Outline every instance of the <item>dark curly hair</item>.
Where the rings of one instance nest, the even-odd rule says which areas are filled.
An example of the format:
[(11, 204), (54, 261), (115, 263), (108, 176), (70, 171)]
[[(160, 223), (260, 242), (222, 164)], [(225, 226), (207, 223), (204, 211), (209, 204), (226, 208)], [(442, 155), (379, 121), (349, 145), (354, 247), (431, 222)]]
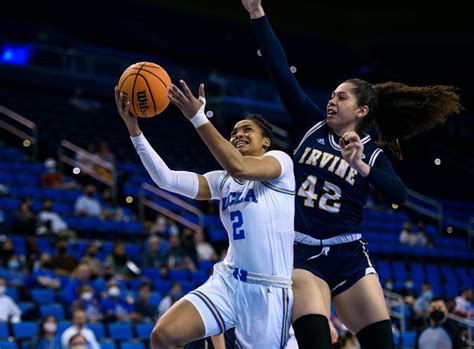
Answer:
[(254, 122), (261, 130), (264, 137), (269, 138), (270, 142), (270, 146), (266, 149), (267, 151), (272, 149), (273, 147), (273, 129), (269, 122), (259, 114), (253, 114), (246, 117), (245, 116), (245, 120), (249, 120)]
[(352, 91), (356, 96), (359, 106), (368, 105), (369, 113), (357, 124), (356, 132), (361, 133), (374, 123), (380, 133), (377, 142), (380, 146), (388, 146), (401, 160), (401, 153), (399, 141), (410, 137), (430, 129), (439, 124), (443, 124), (450, 116), (460, 113), (463, 109), (457, 87), (443, 85), (421, 86), (411, 86), (396, 82), (386, 82), (373, 85), (364, 80), (355, 78), (344, 81), (353, 85)]

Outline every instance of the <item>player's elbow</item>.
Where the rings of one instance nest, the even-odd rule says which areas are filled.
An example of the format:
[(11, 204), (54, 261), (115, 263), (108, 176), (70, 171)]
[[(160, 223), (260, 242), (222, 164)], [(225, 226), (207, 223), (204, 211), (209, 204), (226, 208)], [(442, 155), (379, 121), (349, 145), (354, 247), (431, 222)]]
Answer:
[(404, 204), (407, 200), (408, 196), (408, 192), (406, 187), (402, 184), (400, 190), (397, 191), (397, 194), (393, 201), (394, 204), (400, 205)]

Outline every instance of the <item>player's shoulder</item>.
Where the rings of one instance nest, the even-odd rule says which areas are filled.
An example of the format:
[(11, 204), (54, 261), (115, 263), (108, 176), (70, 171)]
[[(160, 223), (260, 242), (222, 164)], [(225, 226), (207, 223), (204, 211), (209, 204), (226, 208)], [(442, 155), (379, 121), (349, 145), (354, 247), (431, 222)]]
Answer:
[(289, 167), (293, 168), (293, 163), (292, 159), (289, 154), (283, 151), (279, 150), (272, 150), (265, 153), (264, 156), (271, 156), (277, 159), (283, 167)]

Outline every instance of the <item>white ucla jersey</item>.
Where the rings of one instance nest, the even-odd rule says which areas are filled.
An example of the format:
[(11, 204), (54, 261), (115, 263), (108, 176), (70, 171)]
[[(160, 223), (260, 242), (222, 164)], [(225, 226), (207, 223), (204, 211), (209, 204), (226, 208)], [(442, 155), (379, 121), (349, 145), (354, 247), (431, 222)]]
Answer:
[(240, 180), (233, 179), (224, 171), (215, 171), (204, 174), (208, 181), (213, 199), (220, 199), (220, 216), (229, 237), (229, 248), (224, 263), (235, 268), (240, 268), (250, 272), (291, 278), (293, 262), (295, 181), (293, 171), (293, 164), (291, 158), (285, 153), (281, 151), (269, 151), (265, 155), (274, 157), (281, 163), (282, 171), (277, 179), (268, 181)]

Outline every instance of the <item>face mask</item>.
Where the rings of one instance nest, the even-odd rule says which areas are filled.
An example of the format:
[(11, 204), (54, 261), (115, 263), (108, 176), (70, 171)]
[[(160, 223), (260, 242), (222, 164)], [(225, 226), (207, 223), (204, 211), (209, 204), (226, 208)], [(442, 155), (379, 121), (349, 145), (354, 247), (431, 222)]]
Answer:
[(14, 260), (10, 261), (8, 265), (9, 267), (9, 269), (16, 270), (18, 270), (20, 266), (20, 264), (17, 260)]
[(57, 324), (52, 322), (46, 322), (43, 326), (44, 330), (49, 333), (55, 333), (57, 329)]
[(58, 253), (60, 254), (64, 254), (66, 252), (67, 248), (65, 247), (59, 247), (58, 249)]
[(171, 292), (170, 295), (172, 299), (177, 300), (181, 298), (183, 294), (181, 291), (177, 291), (175, 292)]
[(89, 301), (92, 300), (93, 296), (93, 293), (91, 292), (85, 292), (81, 294), (81, 299), (85, 301)]
[(0, 285), (0, 295), (4, 295), (6, 292), (6, 287), (2, 285), (1, 287)]
[(433, 296), (433, 291), (429, 290), (428, 290), (424, 292), (423, 293), (423, 297), (428, 298), (426, 299), (431, 299)]
[(442, 320), (445, 316), (444, 312), (437, 310), (430, 312), (430, 317), (436, 322), (438, 322)]
[(118, 287), (114, 286), (110, 288), (109, 288), (108, 292), (109, 296), (114, 297), (118, 297), (120, 294), (120, 289)]
[(410, 281), (405, 283), (405, 287), (410, 289), (413, 288), (414, 284), (414, 283)]
[(94, 193), (93, 192), (90, 192), (86, 193), (86, 196), (91, 197), (95, 196), (94, 195)]
[(386, 282), (385, 287), (387, 290), (392, 290), (393, 288), (393, 284), (391, 283), (387, 283)]

